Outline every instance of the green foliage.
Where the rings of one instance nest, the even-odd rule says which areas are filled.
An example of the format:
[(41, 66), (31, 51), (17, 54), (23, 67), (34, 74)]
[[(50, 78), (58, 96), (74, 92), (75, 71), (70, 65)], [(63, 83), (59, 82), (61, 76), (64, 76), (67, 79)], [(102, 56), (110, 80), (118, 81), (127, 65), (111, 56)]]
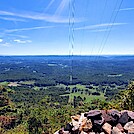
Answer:
[[(14, 116), (17, 118), (15, 122), (15, 127), (8, 130), (2, 129), (1, 133), (10, 134), (39, 134), (44, 131), (47, 134), (51, 134), (65, 125), (70, 121), (70, 116), (83, 112), (87, 112), (94, 109), (125, 109), (134, 110), (134, 82), (130, 83), (127, 90), (123, 90), (126, 85), (128, 80), (134, 76), (133, 69), (132, 65), (133, 65), (132, 59), (126, 62), (122, 60), (118, 59), (114, 60), (108, 59), (102, 59), (101, 62), (94, 62), (86, 58), (83, 60), (79, 60), (80, 58), (74, 60), (73, 73), (73, 81), (70, 86), (69, 76), (70, 70), (70, 62), (66, 56), (64, 60), (61, 58), (56, 58), (32, 57), (27, 58), (23, 57), (12, 57), (12, 63), (10, 58), (1, 58), (0, 56), (1, 62), (0, 60), (1, 65), (0, 72), (0, 77), (1, 81), (5, 81), (0, 84), (0, 93), (0, 114), (7, 116)], [(9, 88), (8, 85), (11, 82), (16, 82), (20, 85), (15, 87), (13, 86)], [(20, 63), (15, 64), (19, 59)]]
[(131, 81), (133, 82), (129, 82), (131, 83), (129, 84), (127, 89), (122, 91), (120, 91), (120, 93), (118, 97), (118, 103), (117, 104), (119, 105), (120, 109), (134, 110), (134, 81)]
[[(6, 83), (2, 83), (8, 85), (8, 82), (12, 82), (17, 81), (17, 82), (26, 81), (31, 81), (27, 83), (24, 82), (23, 84), (34, 86), (45, 86), (56, 85), (57, 83), (61, 83), (66, 85), (70, 84), (69, 78), (70, 74), (70, 58), (67, 56), (56, 57), (54, 56), (33, 56), (29, 57), (25, 56), (24, 57), (18, 56), (14, 57), (14, 56), (10, 57), (0, 57), (0, 61), (1, 65), (0, 70), (0, 80), (1, 82), (6, 81)], [(116, 85), (125, 84), (127, 84), (128, 80), (129, 80), (134, 77), (134, 71), (133, 64), (134, 66), (133, 57), (103, 57), (99, 58), (99, 62), (92, 60), (96, 57), (86, 57), (74, 56), (73, 63), (73, 80), (72, 84), (77, 85), (75, 84), (80, 84), (85, 85), (90, 83), (101, 84), (101, 85), (106, 83), (110, 84), (112, 83), (116, 83)]]

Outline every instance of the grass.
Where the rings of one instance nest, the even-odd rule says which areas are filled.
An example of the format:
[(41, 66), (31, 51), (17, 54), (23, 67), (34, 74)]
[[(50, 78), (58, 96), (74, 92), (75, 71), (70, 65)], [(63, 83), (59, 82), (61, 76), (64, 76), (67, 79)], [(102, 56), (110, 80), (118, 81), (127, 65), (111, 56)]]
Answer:
[[(85, 97), (87, 99), (83, 102), (90, 102), (95, 99), (105, 100), (104, 93), (100, 92), (100, 95), (98, 96), (90, 94), (92, 95), (90, 95), (86, 94), (85, 91), (87, 89), (92, 93), (92, 92), (96, 92), (96, 90), (97, 86), (93, 86), (92, 84), (93, 88), (94, 89), (91, 89), (86, 88), (86, 86), (85, 85), (77, 84), (75, 85), (71, 85), (67, 86), (71, 88), (69, 89), (73, 89), (75, 87), (80, 90), (78, 93), (78, 91), (74, 93), (71, 93), (71, 90), (70, 92), (70, 94), (67, 94), (65, 95), (69, 95), (69, 102), (72, 102), (75, 95), (77, 98), (79, 96), (83, 98)], [(60, 88), (62, 86), (63, 87), (67, 87), (64, 85), (60, 85)], [(83, 89), (83, 94), (81, 94), (81, 93)], [(64, 94), (63, 96), (65, 96)]]
[(76, 97), (79, 96), (83, 98), (85, 97), (86, 98), (85, 102), (92, 102), (90, 101), (96, 99), (105, 100), (104, 94), (100, 93), (102, 94), (100, 96), (92, 95), (87, 95), (84, 93), (82, 94), (79, 92), (75, 93), (71, 93), (67, 95), (69, 95), (69, 102), (72, 102), (75, 95)]
[(3, 82), (0, 82), (0, 85), (4, 86), (8, 86), (9, 82), (5, 82), (7, 81)]
[(36, 82), (34, 81), (23, 81), (19, 83), (22, 84), (29, 85), (32, 84), (32, 85)]
[(68, 88), (69, 86), (72, 90), (72, 88), (77, 87), (79, 89), (85, 89), (85, 85), (77, 84), (75, 85), (69, 85)]
[(34, 89), (35, 90), (37, 91), (40, 90), (40, 87), (35, 86)]

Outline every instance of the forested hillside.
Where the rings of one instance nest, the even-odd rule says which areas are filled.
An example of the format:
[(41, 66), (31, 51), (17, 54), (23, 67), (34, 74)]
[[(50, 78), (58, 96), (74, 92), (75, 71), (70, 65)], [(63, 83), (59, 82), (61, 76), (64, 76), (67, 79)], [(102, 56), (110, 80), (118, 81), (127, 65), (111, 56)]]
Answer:
[(73, 60), (73, 79), (71, 83), (69, 80), (71, 63), (70, 65), (70, 58), (66, 56), (62, 57), (54, 56), (56, 57), (41, 57), (0, 57), (0, 63), (1, 65), (0, 72), (0, 132), (3, 134), (40, 134), (44, 133), (47, 134), (51, 134), (55, 132), (61, 128), (66, 126), (71, 120), (71, 116), (97, 109), (104, 110), (114, 109), (121, 110), (134, 110), (134, 84), (133, 80), (134, 76), (133, 64), (134, 59), (132, 56), (124, 57), (100, 57), (100, 60), (95, 60), (95, 57), (80, 57), (76, 56)]

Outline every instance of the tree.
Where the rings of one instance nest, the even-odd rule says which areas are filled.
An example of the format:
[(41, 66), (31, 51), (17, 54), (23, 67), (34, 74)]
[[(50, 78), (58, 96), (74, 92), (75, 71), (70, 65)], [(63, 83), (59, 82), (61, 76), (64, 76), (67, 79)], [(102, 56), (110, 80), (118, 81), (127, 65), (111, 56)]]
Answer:
[(40, 132), (39, 128), (41, 128), (42, 127), (41, 122), (42, 121), (38, 120), (34, 117), (30, 117), (28, 120), (28, 129), (30, 134), (34, 134), (32, 133), (36, 134), (40, 134)]
[(133, 82), (129, 82), (131, 83), (129, 84), (127, 89), (120, 92), (118, 98), (119, 103), (118, 101), (118, 103), (121, 108), (124, 109), (130, 110), (134, 110), (134, 81), (131, 81)]

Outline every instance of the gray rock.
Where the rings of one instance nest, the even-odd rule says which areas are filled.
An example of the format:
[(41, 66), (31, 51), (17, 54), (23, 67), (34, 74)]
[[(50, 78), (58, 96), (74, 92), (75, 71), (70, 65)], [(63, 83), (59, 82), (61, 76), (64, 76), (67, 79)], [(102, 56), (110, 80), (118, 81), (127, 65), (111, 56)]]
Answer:
[(123, 124), (121, 125), (125, 125), (128, 121), (128, 114), (129, 113), (125, 112), (123, 114), (122, 112), (120, 119), (119, 117), (118, 123)]
[(102, 127), (104, 131), (108, 134), (112, 134), (111, 133), (112, 126), (110, 124), (106, 123), (102, 126)]
[(87, 113), (85, 114), (87, 114), (87, 118), (92, 119), (96, 119), (96, 118), (101, 116), (102, 114), (100, 110), (92, 110)]
[(64, 131), (69, 131), (70, 133), (73, 127), (69, 122), (64, 129)]
[(126, 123), (124, 127), (124, 129), (128, 131), (128, 133), (134, 133), (134, 125), (133, 121), (129, 121), (131, 122)]
[(112, 132), (112, 134), (123, 134), (117, 127), (113, 127)]
[(80, 134), (89, 134), (87, 133), (83, 131), (82, 130)]
[(93, 131), (95, 132), (99, 132), (99, 134), (102, 130), (102, 126), (104, 123), (104, 118), (102, 117), (99, 118), (101, 119), (95, 120), (93, 122)]
[(108, 110), (104, 110), (100, 111), (102, 112), (102, 117), (104, 118), (105, 122), (106, 122), (113, 126), (117, 124), (118, 120), (114, 118), (111, 114), (112, 113), (108, 111), (110, 110), (106, 111)]
[(120, 123), (119, 123), (115, 126), (122, 132), (124, 132), (124, 129)]
[(134, 120), (134, 112), (130, 111), (128, 111), (128, 115), (131, 120)]
[(102, 126), (104, 123), (104, 118), (102, 116), (100, 119), (96, 120), (94, 120), (94, 124), (96, 124)]
[(68, 131), (63, 131), (63, 134), (72, 134)]
[(90, 119), (88, 120), (87, 118), (83, 120), (79, 129), (81, 132), (83, 130), (85, 132), (89, 132), (92, 128), (92, 123)]
[(121, 115), (119, 111), (117, 110), (113, 110), (115, 109), (111, 110), (108, 110), (108, 112), (111, 116), (115, 118), (119, 118)]

